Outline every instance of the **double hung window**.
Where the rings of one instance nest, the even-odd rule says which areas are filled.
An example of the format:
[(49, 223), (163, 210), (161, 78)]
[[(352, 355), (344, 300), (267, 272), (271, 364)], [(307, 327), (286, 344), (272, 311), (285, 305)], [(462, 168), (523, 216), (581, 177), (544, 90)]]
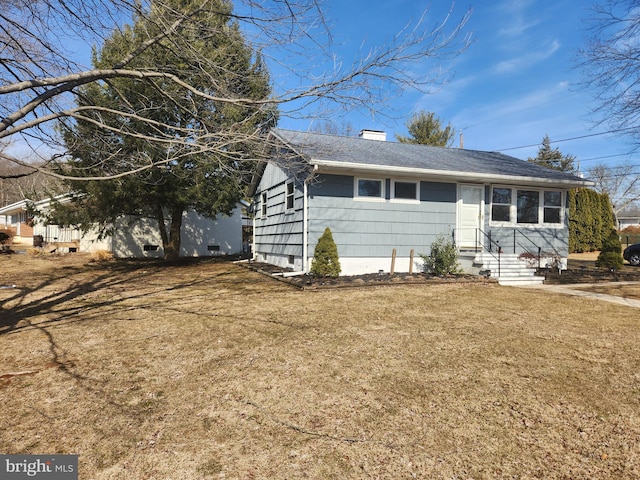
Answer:
[(266, 192), (261, 193), (261, 214), (262, 218), (266, 218), (267, 214), (267, 206), (268, 197)]
[(294, 208), (294, 195), (295, 191), (294, 184), (293, 182), (288, 182), (286, 185), (286, 210), (291, 212)]

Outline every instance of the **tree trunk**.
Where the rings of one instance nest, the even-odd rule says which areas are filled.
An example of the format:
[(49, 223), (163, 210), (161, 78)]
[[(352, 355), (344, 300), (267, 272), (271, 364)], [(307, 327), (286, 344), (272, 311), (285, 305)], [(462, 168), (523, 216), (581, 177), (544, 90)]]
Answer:
[(158, 227), (162, 241), (163, 251), (166, 252), (166, 249), (169, 242), (168, 234), (166, 228), (163, 211), (161, 207), (156, 207), (155, 212), (156, 220), (158, 223)]
[(171, 212), (171, 219), (168, 242), (164, 250), (164, 260), (177, 260), (180, 255), (181, 234), (182, 216), (184, 209), (176, 206)]
[(171, 211), (171, 216), (169, 229), (168, 233), (166, 227), (165, 220), (162, 208), (157, 208), (156, 213), (156, 217), (163, 245), (164, 257), (165, 260), (175, 260), (179, 258), (181, 241), (180, 237), (182, 221), (183, 208), (177, 207)]

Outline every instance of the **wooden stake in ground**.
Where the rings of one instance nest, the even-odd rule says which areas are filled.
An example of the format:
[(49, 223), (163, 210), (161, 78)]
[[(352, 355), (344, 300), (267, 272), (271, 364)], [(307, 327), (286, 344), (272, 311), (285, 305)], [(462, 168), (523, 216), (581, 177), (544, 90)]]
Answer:
[(410, 259), (409, 270), (409, 274), (413, 274), (413, 270), (414, 254), (414, 249), (411, 249), (410, 252)]
[(395, 271), (395, 264), (397, 251), (395, 247), (392, 252), (392, 259), (391, 264), (390, 275), (393, 275)]

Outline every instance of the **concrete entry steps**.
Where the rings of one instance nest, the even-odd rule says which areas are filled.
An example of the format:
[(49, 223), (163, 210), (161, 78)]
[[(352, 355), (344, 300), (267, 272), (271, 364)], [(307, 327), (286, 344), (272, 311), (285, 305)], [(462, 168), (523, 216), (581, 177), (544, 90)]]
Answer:
[(520, 259), (518, 255), (514, 254), (501, 254), (499, 263), (497, 254), (493, 255), (489, 252), (479, 252), (474, 259), (474, 265), (479, 266), (482, 272), (490, 271), (490, 277), (497, 279), (500, 285), (513, 286), (542, 285), (545, 280), (543, 276), (536, 275), (536, 268), (529, 265), (526, 260)]

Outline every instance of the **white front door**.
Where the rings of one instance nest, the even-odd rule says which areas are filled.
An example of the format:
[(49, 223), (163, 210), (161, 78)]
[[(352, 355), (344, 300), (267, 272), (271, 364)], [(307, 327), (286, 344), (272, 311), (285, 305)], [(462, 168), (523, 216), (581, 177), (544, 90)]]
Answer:
[(456, 242), (459, 248), (465, 249), (480, 247), (482, 243), (482, 233), (479, 231), (482, 227), (482, 219), (484, 186), (480, 185), (471, 185), (459, 184), (458, 207), (458, 214)]

